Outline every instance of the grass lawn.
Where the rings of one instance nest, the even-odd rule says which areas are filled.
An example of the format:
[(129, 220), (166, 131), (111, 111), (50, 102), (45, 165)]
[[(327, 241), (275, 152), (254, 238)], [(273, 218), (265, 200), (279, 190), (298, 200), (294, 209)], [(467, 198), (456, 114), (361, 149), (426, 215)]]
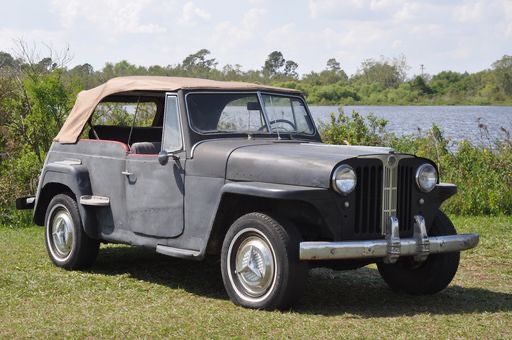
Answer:
[(474, 250), (463, 252), (459, 271), (449, 288), (434, 296), (414, 297), (395, 294), (387, 288), (374, 266), (346, 272), (313, 270), (309, 277), (305, 297), (289, 312), (271, 312), (248, 310), (234, 306), (228, 299), (223, 287), (220, 272), (220, 264), (214, 258), (203, 262), (192, 262), (170, 258), (146, 249), (109, 245), (101, 247), (96, 265), (88, 272), (73, 272), (62, 270), (52, 265), (46, 254), (42, 228), (34, 227), (15, 229), (0, 226), (0, 338), (37, 337), (168, 337), (193, 338), (238, 336), (245, 337), (340, 338), (344, 337), (399, 338), (512, 338), (512, 217), (453, 217), (459, 232), (480, 232), (481, 244)]

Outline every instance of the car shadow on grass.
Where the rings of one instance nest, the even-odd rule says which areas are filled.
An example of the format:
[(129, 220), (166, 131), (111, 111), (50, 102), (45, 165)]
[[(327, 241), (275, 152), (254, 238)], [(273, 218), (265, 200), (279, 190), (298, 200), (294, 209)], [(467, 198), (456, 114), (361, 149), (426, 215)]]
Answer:
[[(366, 267), (356, 270), (342, 272), (319, 268), (311, 270), (307, 282), (304, 297), (293, 307), (293, 312), (303, 314), (328, 315), (352, 314), (361, 317), (388, 317), (427, 314), (439, 315), (490, 312), (512, 312), (512, 294), (496, 292), (483, 288), (474, 288), (452, 285), (438, 294), (427, 296), (412, 296), (395, 293), (387, 287), (376, 269)], [(139, 280), (172, 288), (183, 289), (191, 293), (210, 298), (228, 300), (227, 295), (224, 290), (220, 269), (220, 264), (218, 258), (208, 258), (204, 261), (199, 262), (177, 259), (158, 254), (151, 250), (138, 247), (122, 247), (101, 248), (98, 259), (91, 272), (107, 275), (128, 275)]]

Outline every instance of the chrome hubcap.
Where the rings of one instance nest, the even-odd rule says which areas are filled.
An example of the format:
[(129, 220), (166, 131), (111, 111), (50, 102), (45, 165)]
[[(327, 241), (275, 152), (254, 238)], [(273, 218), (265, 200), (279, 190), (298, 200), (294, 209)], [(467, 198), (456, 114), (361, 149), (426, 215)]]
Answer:
[(267, 292), (273, 281), (275, 268), (274, 267), (274, 258), (272, 250), (266, 241), (256, 236), (250, 236), (241, 243), (236, 254), (235, 263), (235, 272), (240, 282), (250, 297), (259, 297)]
[(72, 219), (69, 213), (65, 208), (62, 207), (55, 210), (53, 214), (53, 218), (51, 222), (51, 226), (50, 235), (54, 250), (59, 257), (64, 258), (70, 254), (72, 246), (73, 240), (73, 224)]

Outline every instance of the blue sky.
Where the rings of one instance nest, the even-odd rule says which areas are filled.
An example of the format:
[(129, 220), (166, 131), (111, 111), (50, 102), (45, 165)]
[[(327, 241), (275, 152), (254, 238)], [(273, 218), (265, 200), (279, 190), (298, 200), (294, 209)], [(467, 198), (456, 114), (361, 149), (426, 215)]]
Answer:
[[(167, 0), (43, 0), (2, 1), (0, 16), (0, 50), (15, 53), (15, 40), (21, 38), (30, 43), (45, 44), (58, 51), (69, 47), (73, 58), (68, 66), (89, 62), (96, 70), (108, 62), (115, 62), (125, 59), (132, 63), (149, 66), (154, 64), (165, 65), (179, 63), (188, 55), (202, 48), (208, 48), (221, 66), (228, 64), (242, 64), (243, 70), (261, 68), (268, 54), (274, 50), (282, 51), (285, 58), (297, 61), (300, 74), (324, 69), (326, 61), (334, 56), (349, 74), (354, 74), (363, 60), (369, 58), (405, 56), (410, 66), (409, 75), (420, 73), (420, 65), (424, 64), (426, 73), (437, 73), (443, 70), (467, 71), (472, 72), (487, 68), (505, 54), (512, 55), (512, 0), (407, 1), (403, 0), (302, 0), (292, 1), (262, 0), (193, 0), (189, 1)], [(41, 56), (45, 53), (41, 46)]]

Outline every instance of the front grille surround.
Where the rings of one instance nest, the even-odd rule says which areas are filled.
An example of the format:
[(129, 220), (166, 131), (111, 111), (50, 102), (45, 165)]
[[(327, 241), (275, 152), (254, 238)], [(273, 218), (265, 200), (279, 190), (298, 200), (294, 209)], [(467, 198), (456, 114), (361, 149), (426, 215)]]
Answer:
[(374, 237), (379, 238), (385, 235), (391, 215), (399, 218), (400, 232), (407, 233), (412, 230), (413, 223), (412, 218), (412, 194), (414, 183), (415, 158), (410, 155), (399, 155), (391, 154), (365, 156), (359, 157), (353, 166), (358, 179), (358, 184), (354, 193), (354, 202), (355, 206), (354, 213), (353, 230), (347, 234), (352, 234), (354, 239), (361, 239)]

